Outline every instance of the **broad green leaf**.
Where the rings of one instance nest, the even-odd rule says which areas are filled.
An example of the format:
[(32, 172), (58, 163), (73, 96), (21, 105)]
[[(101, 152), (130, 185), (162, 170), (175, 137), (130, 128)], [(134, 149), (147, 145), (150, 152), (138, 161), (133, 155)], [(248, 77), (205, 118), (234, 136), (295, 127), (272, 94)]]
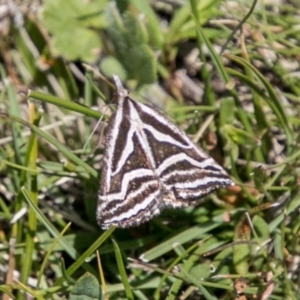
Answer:
[(123, 81), (125, 80), (127, 76), (127, 72), (126, 71), (120, 62), (113, 56), (107, 56), (101, 60), (100, 69), (103, 74), (109, 78), (110, 78), (115, 74), (117, 74), (122, 82)]
[(149, 1), (131, 0), (130, 1), (130, 3), (134, 5), (143, 14), (145, 21), (145, 26), (146, 26), (149, 37), (149, 41), (150, 45), (155, 46), (153, 47), (159, 48), (162, 46), (163, 40), (163, 32), (159, 23), (157, 16), (148, 2)]
[(95, 60), (99, 53), (101, 46), (99, 36), (96, 30), (106, 27), (106, 23), (105, 16), (103, 12), (105, 7), (106, 7), (107, 1), (103, 0), (95, 0), (87, 2), (83, 0), (45, 0), (40, 16), (43, 23), (52, 36), (53, 55), (62, 56), (69, 60), (74, 60), (79, 59), (90, 62)]
[(194, 277), (202, 279), (205, 278), (209, 277), (211, 273), (211, 268), (209, 264), (206, 264), (202, 263), (204, 264), (198, 264), (196, 265), (190, 270), (190, 274)]
[(89, 273), (85, 273), (82, 277), (81, 276), (75, 284), (70, 294), (69, 300), (99, 300), (103, 299), (103, 296), (101, 288), (99, 283), (95, 276)]
[(108, 30), (108, 34), (115, 48), (115, 54), (117, 58), (123, 66), (127, 73), (129, 79), (136, 79), (140, 85), (153, 83), (156, 79), (156, 58), (149, 45), (149, 39), (145, 24), (139, 16), (131, 12), (126, 12), (121, 15), (113, 6), (108, 13), (109, 25)]

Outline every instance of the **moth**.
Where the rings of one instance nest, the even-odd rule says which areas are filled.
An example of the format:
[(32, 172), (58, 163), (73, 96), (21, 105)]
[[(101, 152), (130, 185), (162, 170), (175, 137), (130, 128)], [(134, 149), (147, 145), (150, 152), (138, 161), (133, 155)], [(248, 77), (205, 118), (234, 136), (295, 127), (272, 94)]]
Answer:
[(106, 138), (97, 210), (97, 221), (103, 229), (108, 229), (111, 225), (124, 228), (138, 225), (149, 220), (166, 208), (181, 208), (200, 203), (206, 195), (219, 188), (234, 185), (227, 172), (199, 147), (189, 139), (187, 135), (174, 124), (161, 114), (155, 110), (130, 98), (128, 91), (124, 89), (118, 76), (114, 76), (116, 90), (117, 108), (109, 120)]

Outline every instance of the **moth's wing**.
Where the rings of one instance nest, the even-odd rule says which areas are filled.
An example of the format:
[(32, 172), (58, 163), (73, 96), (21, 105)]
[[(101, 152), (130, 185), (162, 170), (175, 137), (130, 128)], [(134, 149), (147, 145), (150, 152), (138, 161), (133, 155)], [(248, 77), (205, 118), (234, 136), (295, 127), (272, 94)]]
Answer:
[(140, 107), (140, 113), (141, 119), (144, 125), (143, 128), (145, 133), (156, 164), (155, 169), (156, 174), (164, 191), (163, 203), (162, 205), (170, 207), (183, 207), (194, 204), (195, 201), (200, 202), (203, 197), (218, 188), (233, 185), (233, 183), (227, 174), (225, 170), (201, 149), (190, 140), (187, 135), (162, 115), (149, 107), (135, 102), (135, 105)]
[(157, 199), (161, 196), (161, 192), (158, 181), (146, 155), (140, 135), (137, 131), (137, 123), (133, 127), (131, 98), (126, 97), (111, 118), (109, 122), (105, 144), (105, 149), (98, 202), (97, 215), (97, 219), (100, 226), (105, 229), (112, 225), (119, 227), (128, 227), (137, 225), (148, 220), (152, 217), (160, 212)]
[(162, 115), (148, 106), (136, 102), (128, 97), (128, 93), (122, 86), (119, 80), (116, 80), (118, 105), (116, 111), (110, 119), (106, 139), (97, 213), (97, 219), (100, 226), (105, 229), (112, 225), (119, 227), (128, 227), (137, 225), (148, 220), (161, 211), (164, 207), (183, 207), (197, 203), (207, 194), (218, 188), (233, 185), (225, 171), (210, 157), (190, 140), (188, 136)]

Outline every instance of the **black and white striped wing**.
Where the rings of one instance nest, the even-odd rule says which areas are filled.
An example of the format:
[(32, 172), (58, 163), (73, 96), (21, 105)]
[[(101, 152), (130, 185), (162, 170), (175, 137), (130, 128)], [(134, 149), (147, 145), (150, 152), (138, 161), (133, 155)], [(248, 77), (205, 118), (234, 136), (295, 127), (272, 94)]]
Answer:
[(129, 112), (131, 101), (127, 97), (122, 105), (123, 106), (118, 108), (111, 118), (106, 139), (103, 167), (101, 178), (99, 197), (99, 203), (97, 211), (97, 218), (99, 223), (102, 228), (106, 228), (112, 225), (123, 227), (137, 225), (149, 219), (154, 215), (159, 213), (158, 202), (157, 200), (161, 197), (159, 183), (144, 153), (144, 146), (140, 140), (140, 136), (133, 124), (130, 117)]
[(137, 225), (150, 219), (166, 207), (177, 208), (199, 203), (202, 197), (220, 187), (228, 186), (233, 184), (224, 170), (210, 157), (198, 147), (179, 129), (162, 115), (149, 107), (135, 101), (128, 96), (128, 92), (123, 88), (118, 78), (115, 78), (117, 89), (117, 108), (109, 122), (105, 145), (103, 168), (101, 179), (97, 212), (97, 219), (100, 226), (105, 229), (112, 225), (119, 227), (128, 227)]

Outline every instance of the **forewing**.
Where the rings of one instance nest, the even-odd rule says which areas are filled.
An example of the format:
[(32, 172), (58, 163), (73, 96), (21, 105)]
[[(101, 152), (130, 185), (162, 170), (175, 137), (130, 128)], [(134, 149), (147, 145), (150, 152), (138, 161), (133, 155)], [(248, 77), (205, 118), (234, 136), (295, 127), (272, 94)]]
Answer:
[(191, 205), (191, 201), (195, 204), (195, 200), (201, 201), (201, 198), (218, 188), (233, 185), (233, 183), (223, 168), (219, 165), (209, 156), (189, 139), (186, 134), (179, 129), (162, 115), (154, 110), (142, 104), (135, 103), (142, 121), (145, 134), (155, 162), (155, 172), (164, 190), (164, 205), (172, 207), (182, 207)]
[(130, 99), (125, 98), (122, 103), (122, 107), (118, 107), (117, 111), (114, 113), (109, 122), (105, 145), (105, 149), (101, 179), (97, 212), (97, 219), (100, 226), (105, 229), (112, 225), (120, 227), (126, 227), (133, 226), (148, 220), (154, 215), (159, 213), (158, 200), (160, 193), (159, 183), (148, 160), (143, 148), (142, 141), (138, 138), (138, 134), (136, 128), (132, 124), (130, 108)]

